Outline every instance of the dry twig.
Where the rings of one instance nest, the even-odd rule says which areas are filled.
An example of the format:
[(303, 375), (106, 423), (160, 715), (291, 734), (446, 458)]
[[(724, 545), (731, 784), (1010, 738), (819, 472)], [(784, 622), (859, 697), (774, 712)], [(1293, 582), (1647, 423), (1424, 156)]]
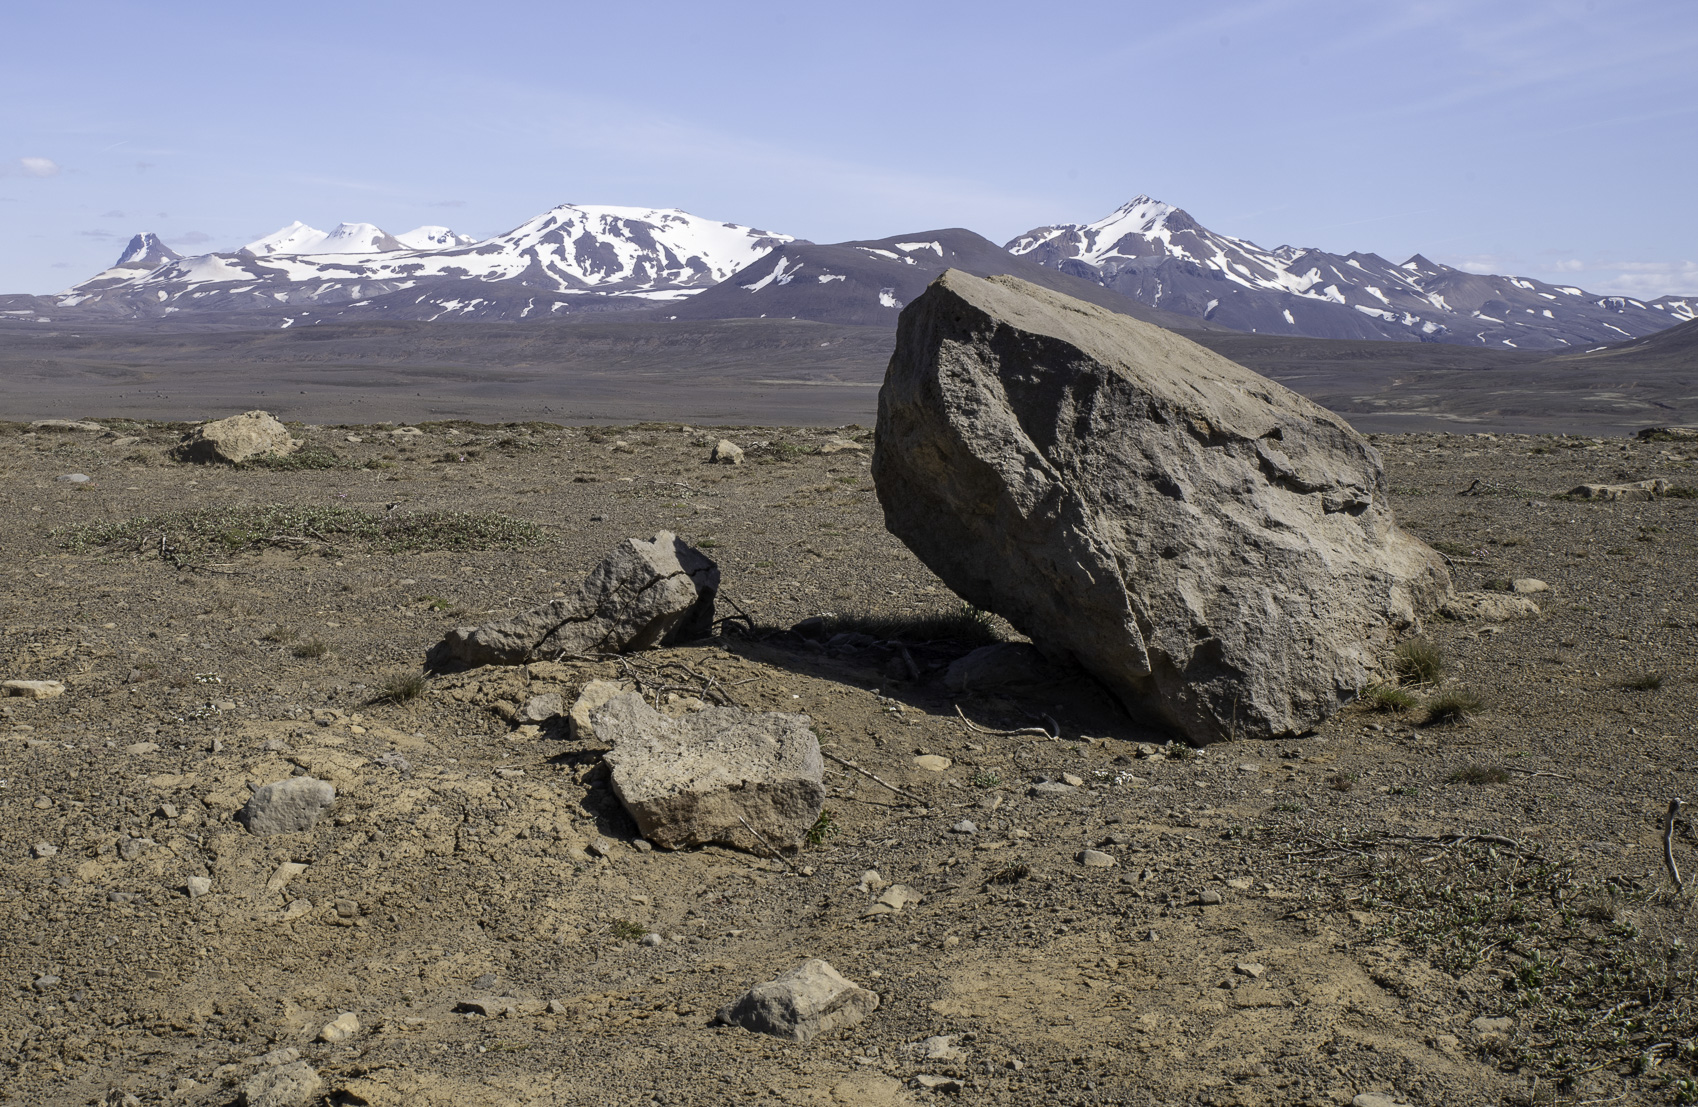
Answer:
[(912, 794), (891, 784), (865, 769), (847, 760), (828, 752), (822, 751), (824, 756), (833, 761), (865, 776), (880, 785), (920, 806), (926, 806), (925, 802)]
[(1059, 725), (1054, 735), (1044, 728), (1031, 727), (1008, 730), (1001, 730), (981, 727), (968, 720), (957, 703), (955, 708), (959, 717), (966, 727), (973, 732), (1001, 736), (1040, 735), (1049, 740), (1058, 740), (1059, 732)]

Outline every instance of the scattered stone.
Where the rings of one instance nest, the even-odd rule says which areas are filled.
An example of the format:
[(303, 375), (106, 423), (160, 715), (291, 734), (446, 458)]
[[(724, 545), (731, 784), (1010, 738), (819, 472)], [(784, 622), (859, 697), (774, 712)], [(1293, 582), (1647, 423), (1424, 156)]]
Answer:
[(43, 842), (39, 842), (32, 846), (31, 853), (32, 857), (39, 859), (50, 858), (56, 856), (59, 852), (58, 846)]
[[(512, 1018), (529, 1017), (540, 1014), (547, 1010), (551, 1013), (563, 1013), (566, 1007), (558, 1001), (545, 1005), (542, 1001), (521, 999), (508, 996), (474, 999), (462, 1002), (455, 1007), (456, 1013), (467, 1013), (483, 1015), (487, 1017), (507, 1017)], [(557, 1005), (561, 1011), (553, 1010)]]
[(63, 695), (67, 689), (61, 681), (53, 680), (7, 680), (0, 683), (0, 694), (9, 697), (18, 697), (30, 699), (48, 699)]
[(1113, 855), (1096, 849), (1085, 849), (1080, 852), (1078, 859), (1083, 866), (1090, 867), (1104, 868), (1116, 866), (1117, 861)]
[(744, 461), (744, 453), (743, 449), (726, 439), (722, 439), (713, 447), (709, 457), (710, 464), (742, 465)]
[(300, 1050), (292, 1047), (287, 1047), (270, 1051), (253, 1059), (253, 1063), (262, 1066), (272, 1067), (290, 1063), (301, 1058)]
[(914, 757), (914, 764), (918, 767), (927, 771), (936, 772), (942, 772), (948, 770), (953, 764), (949, 758), (933, 754), (928, 754)]
[(274, 893), (279, 893), (297, 876), (306, 870), (307, 864), (296, 862), (282, 862), (277, 868), (267, 882), (266, 891)]
[(1238, 766), (1240, 772), (1251, 774), (1259, 774), (1261, 770), (1260, 764), (1256, 763), (1245, 763)]
[(1550, 587), (1548, 583), (1536, 578), (1518, 578), (1512, 581), (1512, 591), (1517, 594), (1530, 594), (1548, 591)]
[(372, 760), (370, 764), (385, 768), (390, 769), (404, 776), (411, 773), (412, 767), (410, 761), (398, 752), (391, 751), (383, 754)]
[(161, 805), (157, 810), (158, 815), (162, 818), (169, 820), (179, 818), (180, 813), (176, 806), (172, 804), (167, 803)]
[(863, 444), (838, 436), (828, 437), (818, 448), (817, 452), (823, 455), (830, 455), (845, 452), (862, 452), (866, 449)]
[(1074, 788), (1084, 787), (1085, 782), (1082, 777), (1069, 773), (1061, 773), (1061, 783)]
[(636, 651), (706, 636), (712, 629), (714, 601), (720, 582), (719, 568), (711, 559), (670, 532), (662, 531), (649, 541), (629, 539), (618, 545), (585, 579), (577, 593), (517, 616), (480, 626), (453, 629), (431, 652), (431, 664), (516, 665), (546, 656)]
[(82, 473), (70, 473), (60, 475), (55, 478), (57, 482), (80, 484), (89, 482), (91, 478), (87, 475)]
[(594, 855), (606, 859), (612, 859), (616, 847), (613, 842), (603, 837), (598, 836), (586, 844), (586, 851)]
[(286, 455), (295, 451), (303, 443), (291, 438), (286, 427), (266, 411), (253, 410), (239, 415), (204, 423), (186, 433), (177, 449), (178, 456), (186, 461), (207, 462), (242, 463), (258, 457)]
[(318, 1035), (318, 1040), (333, 1044), (339, 1043), (347, 1040), (359, 1030), (359, 1021), (353, 1012), (344, 1012), (331, 1022), (322, 1027)]
[(197, 899), (210, 893), (212, 886), (212, 879), (202, 876), (192, 876), (185, 879), (185, 890), (190, 899)]
[(1636, 502), (1649, 501), (1667, 493), (1670, 486), (1668, 481), (1660, 478), (1623, 484), (1583, 484), (1571, 490), (1569, 494), (1573, 498), (1591, 501), (1615, 501)]
[(864, 893), (877, 892), (885, 887), (885, 882), (877, 870), (865, 870), (861, 876), (860, 883), (856, 886), (856, 890)]
[(982, 279), (951, 269), (906, 308), (880, 399), (873, 475), (888, 527), (964, 600), (1004, 616), (1050, 656), (1071, 656), (1101, 680), (1137, 716), (1162, 720), (1194, 742), (1307, 733), (1373, 678), (1381, 650), (1451, 591), (1442, 558), (1395, 525), (1379, 455), (1342, 420), (1301, 396), (1169, 331), (1010, 277)]
[(1077, 674), (1048, 661), (1038, 649), (1029, 643), (999, 643), (976, 649), (950, 664), (945, 675), (945, 684), (951, 691), (974, 692), (1034, 691), (1051, 687)]
[(976, 833), (978, 828), (975, 823), (969, 820), (963, 819), (952, 825), (950, 829), (954, 833), (971, 835)]
[(32, 430), (49, 430), (100, 433), (106, 430), (104, 426), (91, 422), (56, 419), (33, 420), (29, 425)]
[(126, 1093), (119, 1089), (112, 1089), (99, 1101), (100, 1107), (143, 1107), (142, 1101), (132, 1094)]
[(1472, 1029), (1482, 1034), (1489, 1034), (1506, 1035), (1512, 1032), (1515, 1024), (1512, 1017), (1504, 1017), (1480, 1016), (1473, 1019), (1469, 1024)]
[(1637, 434), (1637, 438), (1644, 441), (1667, 440), (1698, 440), (1698, 426), (1663, 426), (1643, 428)]
[(125, 838), (120, 841), (117, 851), (121, 859), (127, 862), (132, 861), (143, 855), (148, 850), (157, 845), (151, 838), (139, 837), (132, 838)]
[(32, 982), (32, 987), (35, 991), (40, 992), (44, 991), (61, 983), (61, 978), (56, 975), (41, 975)]
[(924, 897), (909, 885), (897, 884), (887, 888), (877, 901), (862, 916), (867, 917), (900, 912), (907, 906), (921, 902)]
[(161, 747), (155, 742), (139, 742), (124, 747), (126, 753), (137, 756), (143, 756), (157, 752)]
[(236, 817), (252, 834), (261, 835), (297, 832), (309, 829), (316, 823), (321, 814), (333, 804), (336, 798), (335, 788), (328, 782), (305, 775), (267, 784), (256, 790)]
[(1059, 781), (1044, 780), (1036, 783), (1028, 789), (1028, 795), (1035, 797), (1070, 795), (1076, 794), (1078, 788)]
[(1241, 975), (1258, 980), (1267, 972), (1266, 967), (1259, 963), (1237, 963), (1234, 971)]
[(756, 986), (735, 1002), (721, 1009), (715, 1017), (714, 1024), (739, 1026), (747, 1030), (801, 1042), (809, 1041), (816, 1036), (856, 1025), (879, 1006), (879, 996), (846, 980), (824, 960), (810, 958), (798, 967), (769, 982)]
[(1459, 592), (1443, 601), (1438, 610), (1444, 617), (1458, 621), (1504, 622), (1515, 618), (1540, 615), (1540, 608), (1531, 600), (1521, 595), (1488, 591)]
[(540, 723), (560, 715), (564, 708), (562, 697), (557, 693), (546, 693), (530, 696), (521, 712), (523, 718), (534, 723)]
[(591, 715), (597, 740), (607, 744), (612, 787), (646, 839), (666, 849), (717, 842), (745, 849), (786, 848), (798, 844), (819, 817), (823, 802), (823, 759), (808, 715), (746, 712), (736, 707), (717, 707), (672, 719), (657, 712), (636, 694), (617, 696)]
[(652, 948), (657, 947), (663, 944), (664, 940), (663, 936), (658, 933), (652, 932), (644, 934), (639, 941), (640, 945)]
[(954, 1045), (955, 1035), (937, 1035), (925, 1039), (910, 1046), (910, 1052), (924, 1059), (944, 1061), (957, 1061), (963, 1059), (969, 1051)]
[(240, 1100), (241, 1107), (303, 1107), (317, 1099), (324, 1089), (324, 1083), (318, 1074), (307, 1061), (295, 1061), (262, 1072), (249, 1079), (243, 1087)]
[(1221, 893), (1215, 890), (1205, 890), (1198, 896), (1198, 903), (1204, 906), (1215, 906), (1220, 905), (1224, 902), (1224, 898)]

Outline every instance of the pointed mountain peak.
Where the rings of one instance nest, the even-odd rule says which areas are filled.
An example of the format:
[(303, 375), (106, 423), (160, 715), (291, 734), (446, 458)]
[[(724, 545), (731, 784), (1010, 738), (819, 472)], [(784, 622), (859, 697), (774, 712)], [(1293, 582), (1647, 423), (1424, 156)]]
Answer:
[(133, 236), (123, 253), (113, 267), (151, 270), (170, 261), (179, 259), (183, 256), (168, 247), (152, 232), (142, 232)]
[(1417, 253), (1404, 262), (1399, 268), (1421, 272), (1436, 272), (1446, 268)]

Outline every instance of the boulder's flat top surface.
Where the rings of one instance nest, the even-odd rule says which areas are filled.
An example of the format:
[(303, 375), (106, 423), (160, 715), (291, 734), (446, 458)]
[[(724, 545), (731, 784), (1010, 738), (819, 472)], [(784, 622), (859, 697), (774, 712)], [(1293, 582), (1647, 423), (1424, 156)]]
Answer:
[[(1697, 500), (1585, 503), (1555, 498), (1578, 485), (1658, 478), (1698, 486), (1692, 444), (1437, 435), (1380, 438), (1399, 522), (1451, 556), (1459, 590), (1526, 577), (1548, 581), (1539, 619), (1431, 626), (1448, 663), (1445, 687), (1467, 686), (1487, 705), (1469, 724), (1426, 727), (1415, 714), (1345, 712), (1300, 741), (1218, 744), (1192, 760), (1140, 760), (1138, 744), (1161, 742), (1082, 688), (1034, 698), (948, 695), (942, 667), (978, 642), (910, 647), (923, 682), (890, 676), (891, 652), (732, 636), (628, 660), (645, 674), (679, 661), (752, 710), (807, 713), (827, 750), (917, 797), (923, 807), (828, 759), (831, 833), (784, 865), (729, 849), (642, 852), (606, 783), (595, 744), (505, 722), (498, 708), (626, 674), (612, 661), (434, 676), (419, 700), (373, 704), (377, 688), (455, 625), (542, 602), (576, 583), (619, 539), (669, 529), (712, 549), (732, 597), (765, 629), (824, 612), (956, 618), (960, 607), (883, 528), (861, 457), (808, 454), (826, 435), (791, 429), (628, 427), (591, 434), (543, 427), (436, 427), (406, 443), (374, 427), (290, 428), (346, 467), (282, 472), (181, 466), (163, 458), (177, 431), (136, 424), (137, 444), (0, 426), (0, 677), (65, 681), (63, 697), (0, 699), (0, 980), (0, 1086), (19, 1103), (90, 1103), (119, 1086), (149, 1102), (230, 1103), (268, 1050), (298, 1047), (332, 1094), (410, 1105), (645, 1104), (656, 1087), (685, 1104), (934, 1101), (906, 1084), (916, 1075), (959, 1076), (981, 1102), (1342, 1102), (1371, 1091), (1430, 1106), (1520, 1095), (1527, 1079), (1500, 1073), (1472, 1019), (1524, 1015), (1503, 946), (1475, 967), (1431, 965), (1437, 953), (1397, 937), (1419, 901), (1362, 903), (1376, 875), (1405, 874), (1411, 887), (1489, 888), (1484, 851), (1388, 837), (1491, 832), (1549, 858), (1579, 857), (1570, 886), (1645, 935), (1698, 945), (1686, 908), (1656, 889), (1663, 809), (1698, 764)], [(386, 516), (435, 510), (494, 512), (546, 524), (540, 544), (509, 551), (376, 552), (350, 542), (204, 555), (197, 572), (161, 564), (150, 548), (64, 549), (53, 529), (191, 509), (218, 512), (277, 502), (344, 505)], [(801, 1046), (705, 1026), (719, 1006), (813, 956), (881, 995), (880, 1008), (846, 1035)], [(302, 770), (335, 784), (339, 804), (309, 832), (256, 839), (230, 821), (249, 791)], [(1575, 1098), (1654, 1102), (1657, 1077), (1625, 1078), (1626, 1063), (1582, 1076)], [(1596, 954), (1553, 922), (1541, 939), (1577, 965)], [(865, 914), (892, 883), (924, 896), (894, 912)], [(1064, 741), (967, 729), (955, 707), (987, 731), (1060, 724)], [(313, 1038), (345, 1010), (362, 1029), (337, 1046)], [(926, 1059), (909, 1046), (953, 1034), (960, 1060)], [(748, 450), (740, 467), (705, 464), (721, 436)], [(513, 997), (510, 1018), (455, 1012), (492, 996)], [(1450, 782), (1469, 766), (1505, 768), (1503, 783)], [(1698, 857), (1684, 829), (1675, 844), (1689, 881)], [(1112, 868), (1081, 865), (1087, 847), (1114, 855)], [(1575, 914), (1582, 937), (1613, 925)], [(207, 895), (184, 894), (190, 876), (210, 877)], [(1325, 848), (1342, 826), (1357, 846)]]

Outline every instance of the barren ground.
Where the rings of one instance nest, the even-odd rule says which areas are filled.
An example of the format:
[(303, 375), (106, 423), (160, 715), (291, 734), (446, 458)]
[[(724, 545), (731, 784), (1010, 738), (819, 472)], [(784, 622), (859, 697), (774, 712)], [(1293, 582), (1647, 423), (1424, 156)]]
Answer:
[[(0, 427), (0, 677), (65, 681), (63, 698), (0, 701), (0, 1101), (84, 1105), (120, 1088), (148, 1103), (228, 1104), (267, 1051), (294, 1047), (325, 1076), (329, 1103), (391, 1105), (921, 1103), (1337, 1104), (1373, 1091), (1410, 1103), (1675, 1102), (1693, 1065), (1689, 907), (1661, 874), (1661, 811), (1698, 773), (1698, 604), (1692, 593), (1698, 500), (1587, 504), (1553, 497), (1583, 481), (1659, 476), (1698, 485), (1691, 445), (1542, 437), (1379, 436), (1401, 522), (1454, 557), (1458, 588), (1535, 576), (1543, 615), (1494, 627), (1434, 622), (1425, 632), (1449, 663), (1423, 700), (1466, 686), (1485, 706), (1466, 722), (1426, 725), (1420, 711), (1349, 709), (1304, 739), (1139, 757), (1165, 737), (1140, 729), (1083, 683), (1034, 700), (948, 696), (938, 670), (970, 645), (901, 631), (921, 614), (959, 615), (959, 603), (884, 530), (861, 456), (814, 454), (816, 430), (434, 425), (405, 442), (372, 427), (302, 429), (339, 467), (288, 471), (187, 466), (165, 460), (176, 433), (161, 424), (122, 424), (137, 442)], [(808, 712), (826, 748), (915, 797), (828, 762), (832, 833), (786, 862), (727, 850), (644, 851), (607, 787), (594, 743), (507, 721), (512, 706), (621, 666), (556, 663), (437, 676), (410, 702), (374, 702), (448, 627), (536, 603), (570, 587), (618, 540), (667, 528), (709, 549), (725, 570), (726, 635), (631, 662), (682, 686), (709, 675), (744, 707)], [(180, 522), (134, 528), (135, 540), (66, 547), (68, 527), (277, 504), (356, 508), (393, 520), (433, 510), (499, 514), (540, 524), (540, 540), (513, 550), (393, 552), (310, 530), (255, 553), (205, 545)], [(883, 998), (863, 1025), (804, 1046), (706, 1025), (740, 991), (817, 955)], [(335, 782), (339, 804), (311, 833), (253, 838), (230, 820), (250, 788), (304, 770)], [(815, 650), (774, 631), (828, 611), (908, 644), (922, 677), (911, 681), (892, 648)], [(867, 869), (925, 894), (903, 912), (865, 919)], [(738, 469), (703, 464), (721, 432), (754, 449)], [(1062, 740), (969, 730), (956, 707), (980, 726), (1011, 731), (1052, 715)], [(314, 1041), (317, 1029), (350, 1010), (362, 1029), (339, 1046)], [(958, 1056), (924, 1058), (912, 1046), (948, 1034)], [(1078, 777), (1074, 791), (1027, 794), (1037, 778)], [(958, 1094), (916, 1087), (919, 1074), (959, 1079)], [(1676, 857), (1698, 873), (1694, 842), (1682, 823)], [(1086, 846), (1115, 854), (1112, 868), (1081, 866)], [(306, 865), (285, 887), (273, 878), (285, 861)], [(920, 752), (951, 760), (940, 773), (916, 765)]]

